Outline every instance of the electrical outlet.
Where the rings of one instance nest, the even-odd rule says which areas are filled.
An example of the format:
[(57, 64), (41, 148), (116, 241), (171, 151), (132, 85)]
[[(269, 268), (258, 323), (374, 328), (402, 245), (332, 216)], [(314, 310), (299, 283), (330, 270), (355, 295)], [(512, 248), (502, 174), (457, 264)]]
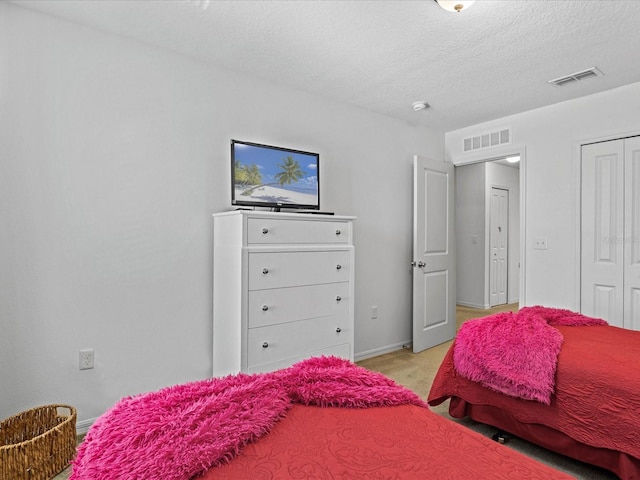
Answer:
[(83, 349), (79, 351), (79, 370), (94, 369), (94, 349)]
[(547, 243), (547, 237), (535, 237), (534, 240), (534, 249), (542, 250), (546, 250), (548, 248)]
[(372, 306), (371, 309), (371, 319), (377, 319), (378, 317), (378, 307), (376, 306)]

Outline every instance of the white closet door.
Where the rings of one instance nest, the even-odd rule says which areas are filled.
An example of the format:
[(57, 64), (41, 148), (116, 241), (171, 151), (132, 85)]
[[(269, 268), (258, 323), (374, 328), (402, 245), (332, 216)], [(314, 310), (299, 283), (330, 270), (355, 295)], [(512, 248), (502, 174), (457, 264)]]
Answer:
[(624, 144), (625, 166), (625, 232), (624, 291), (624, 328), (640, 330), (640, 137), (626, 138)]
[(490, 271), (489, 275), (490, 279), (490, 305), (491, 307), (507, 303), (508, 243), (509, 219), (509, 191), (501, 188), (492, 187), (490, 197)]
[(581, 264), (582, 268), (581, 291), (581, 311), (586, 315), (603, 318), (613, 325), (622, 327), (624, 323), (624, 230), (624, 140), (616, 140), (582, 146), (581, 233)]

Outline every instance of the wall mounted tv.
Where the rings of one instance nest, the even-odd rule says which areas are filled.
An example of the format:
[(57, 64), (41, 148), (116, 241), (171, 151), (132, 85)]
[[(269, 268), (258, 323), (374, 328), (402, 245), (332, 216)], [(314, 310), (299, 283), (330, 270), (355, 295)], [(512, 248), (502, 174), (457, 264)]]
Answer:
[(319, 176), (319, 154), (297, 150), (236, 140), (231, 140), (231, 167), (232, 205), (239, 206), (270, 207), (276, 211), (282, 208), (291, 208), (315, 210), (320, 209)]

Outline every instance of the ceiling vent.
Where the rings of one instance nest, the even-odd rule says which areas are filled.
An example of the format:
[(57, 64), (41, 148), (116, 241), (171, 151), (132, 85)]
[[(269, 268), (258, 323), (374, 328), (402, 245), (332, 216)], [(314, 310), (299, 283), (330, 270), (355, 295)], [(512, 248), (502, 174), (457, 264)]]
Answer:
[(571, 83), (580, 81), (585, 79), (605, 75), (596, 67), (591, 67), (591, 68), (574, 73), (573, 74), (561, 77), (548, 81), (548, 83), (558, 86), (562, 86)]
[(507, 128), (508, 129), (501, 129), (497, 131), (463, 139), (463, 151), (467, 152), (511, 143), (511, 130)]

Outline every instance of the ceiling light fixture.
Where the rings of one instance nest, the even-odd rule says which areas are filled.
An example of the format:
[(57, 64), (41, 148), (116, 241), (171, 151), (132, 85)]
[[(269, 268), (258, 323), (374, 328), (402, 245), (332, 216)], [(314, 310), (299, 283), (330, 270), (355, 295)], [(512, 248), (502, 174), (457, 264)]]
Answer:
[(520, 161), (520, 156), (518, 155), (519, 156), (506, 157), (505, 160), (510, 163), (516, 163)]
[(430, 107), (430, 105), (425, 101), (418, 101), (413, 103), (412, 104), (413, 110), (417, 112), (418, 111), (424, 110)]
[(448, 11), (453, 12), (460, 12), (464, 9), (468, 8), (473, 4), (475, 0), (435, 0), (442, 8)]

